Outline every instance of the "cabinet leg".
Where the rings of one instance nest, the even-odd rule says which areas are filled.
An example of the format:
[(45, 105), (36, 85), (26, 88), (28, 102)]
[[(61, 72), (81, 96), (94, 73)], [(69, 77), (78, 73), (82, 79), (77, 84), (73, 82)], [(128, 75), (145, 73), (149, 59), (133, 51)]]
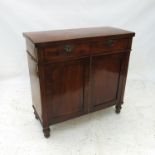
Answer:
[(47, 138), (50, 137), (50, 128), (48, 127), (44, 128), (43, 127), (43, 132), (45, 137)]
[(115, 111), (118, 115), (121, 111), (121, 110), (123, 102), (119, 102), (121, 103), (116, 104), (115, 109)]
[(120, 105), (116, 105), (115, 110), (116, 113), (119, 114), (121, 110), (122, 107), (121, 104)]

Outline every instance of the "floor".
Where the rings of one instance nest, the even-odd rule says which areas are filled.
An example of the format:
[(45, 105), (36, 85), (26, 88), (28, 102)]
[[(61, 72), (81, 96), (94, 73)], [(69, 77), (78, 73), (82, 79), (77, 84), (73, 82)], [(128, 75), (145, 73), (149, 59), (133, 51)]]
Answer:
[(126, 89), (125, 102), (120, 114), (116, 114), (113, 107), (103, 110), (75, 119), (51, 126), (51, 136), (49, 139), (45, 139), (42, 133), (42, 129), (40, 123), (34, 119), (31, 98), (30, 87), (28, 78), (17, 77), (0, 81), (0, 151), (0, 155), (50, 155), (155, 155), (155, 83), (139, 80), (128, 80)]

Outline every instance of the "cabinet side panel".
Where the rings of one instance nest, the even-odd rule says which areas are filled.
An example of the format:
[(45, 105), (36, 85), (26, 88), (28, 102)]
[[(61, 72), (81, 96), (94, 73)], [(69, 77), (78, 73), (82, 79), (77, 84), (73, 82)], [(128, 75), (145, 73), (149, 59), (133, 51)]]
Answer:
[(40, 118), (41, 120), (42, 118), (42, 112), (41, 103), (40, 88), (39, 79), (37, 73), (37, 68), (38, 66), (36, 62), (27, 54), (28, 60), (29, 71), (30, 79), (31, 87), (32, 97), (32, 101), (36, 111)]
[(30, 41), (31, 40), (26, 39), (26, 46), (27, 50), (33, 58), (37, 61), (38, 61), (37, 51), (34, 44)]

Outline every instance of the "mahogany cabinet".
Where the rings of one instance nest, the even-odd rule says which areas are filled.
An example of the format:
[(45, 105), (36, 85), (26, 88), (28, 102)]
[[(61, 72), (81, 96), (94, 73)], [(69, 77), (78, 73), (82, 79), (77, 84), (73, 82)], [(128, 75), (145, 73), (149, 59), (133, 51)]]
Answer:
[(31, 86), (34, 112), (36, 119), (39, 119), (43, 127), (44, 137), (50, 137), (50, 125), (95, 111), (114, 105), (116, 106), (116, 112), (119, 113), (122, 106), (127, 74), (129, 57), (131, 49), (132, 39), (135, 34), (136, 33), (111, 27), (98, 27), (96, 28), (88, 28), (72, 29), (37, 32), (28, 32), (23, 34), (26, 39), (26, 48), (27, 52)]

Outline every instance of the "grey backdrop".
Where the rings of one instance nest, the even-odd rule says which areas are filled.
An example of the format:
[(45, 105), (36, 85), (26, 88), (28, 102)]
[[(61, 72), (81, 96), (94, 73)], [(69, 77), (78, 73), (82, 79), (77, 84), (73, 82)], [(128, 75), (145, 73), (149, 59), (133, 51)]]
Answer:
[[(155, 0), (0, 0), (0, 155), (65, 155), (155, 155), (155, 77)], [(63, 29), (81, 27), (91, 27), (95, 26), (113, 26), (137, 32), (133, 42), (133, 50), (131, 54), (130, 64), (125, 96), (125, 103), (119, 116), (114, 113), (114, 107), (109, 108), (75, 119), (51, 126), (51, 138), (45, 139), (42, 133), (42, 129), (39, 122), (35, 120), (32, 108), (32, 103), (28, 71), (27, 60), (25, 49), (25, 41), (21, 32), (29, 31), (33, 31), (57, 29)]]
[(113, 26), (123, 28), (129, 30), (136, 31), (136, 36), (133, 42), (133, 50), (131, 56), (129, 72), (129, 78), (138, 78), (146, 80), (155, 80), (155, 68), (154, 70), (155, 62), (155, 45), (154, 41), (155, 35), (155, 0), (116, 0), (118, 1), (110, 0), (80, 0), (76, 1), (72, 0), (32, 0), (0, 0), (0, 79), (14, 76), (27, 75), (28, 72), (24, 38), (22, 36), (22, 32), (29, 31), (34, 31), (56, 29), (61, 29), (81, 27), (106, 26)]

